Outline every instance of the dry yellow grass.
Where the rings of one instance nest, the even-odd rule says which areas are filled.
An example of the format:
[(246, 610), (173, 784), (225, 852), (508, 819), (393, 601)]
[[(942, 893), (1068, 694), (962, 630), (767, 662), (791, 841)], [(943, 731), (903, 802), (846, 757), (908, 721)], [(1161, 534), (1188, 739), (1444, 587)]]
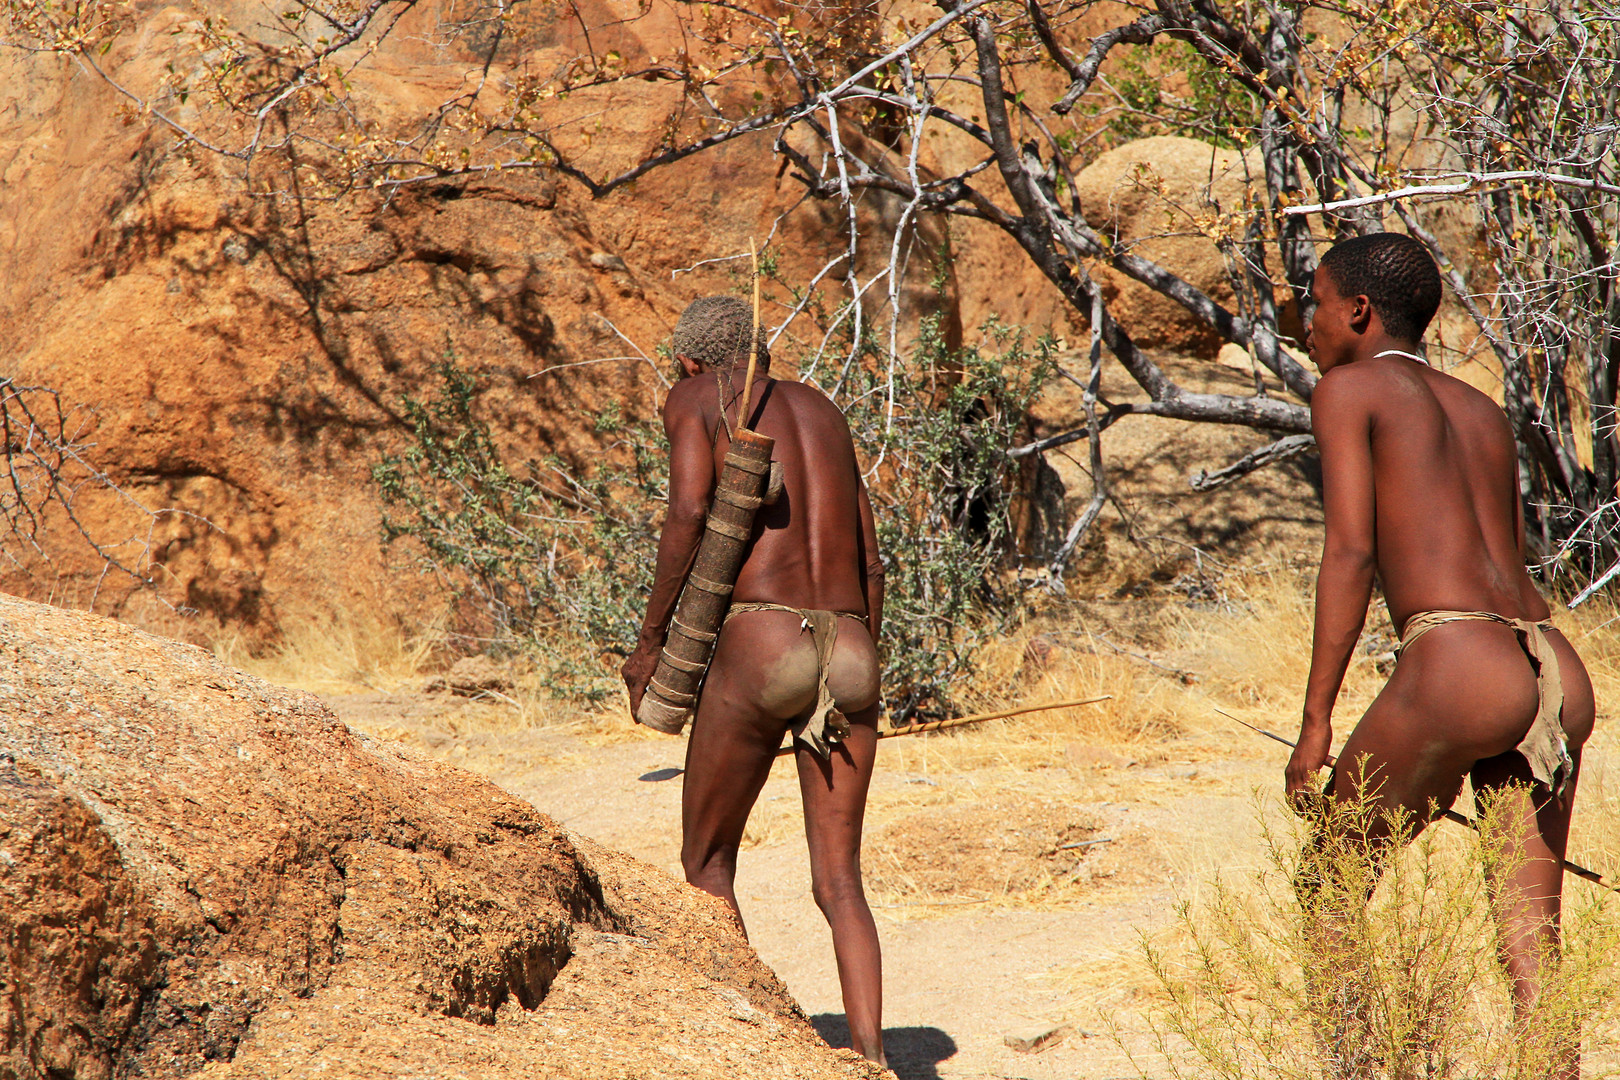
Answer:
[[(1290, 738), (1296, 733), (1299, 703), (1308, 667), (1312, 613), (1310, 581), (1284, 565), (1272, 564), (1229, 575), (1221, 582), (1226, 601), (1198, 609), (1183, 609), (1169, 616), (1159, 660), (1199, 674), (1197, 684), (1184, 688), (1159, 680), (1170, 701), (1160, 714), (1187, 737), (1222, 729), (1215, 706)], [(1599, 705), (1598, 728), (1586, 750), (1570, 845), (1570, 858), (1620, 881), (1620, 768), (1613, 764), (1620, 737), (1613, 721), (1620, 696), (1620, 628), (1613, 602), (1597, 602), (1573, 612), (1555, 611), (1555, 620), (1583, 655), (1593, 679)], [(1141, 1014), (1167, 1006), (1166, 987), (1154, 976), (1141, 943), (1108, 956), (1054, 971), (1051, 976), (1069, 993), (1073, 1020), (1093, 1027), (1112, 1024), (1121, 1039), (1142, 1049), (1145, 1026)], [(1258, 802), (1246, 827), (1233, 829), (1233, 841), (1184, 857), (1179, 890), (1196, 923), (1210, 914), (1217, 868), (1229, 883), (1260, 873), (1255, 844), (1261, 818), (1283, 823), (1288, 816), (1274, 792)], [(1384, 684), (1375, 662), (1394, 643), (1385, 614), (1375, 609), (1355, 658), (1335, 711), (1340, 742)], [(1596, 911), (1599, 924), (1612, 930), (1620, 921), (1620, 896), (1566, 876), (1566, 904), (1574, 919)], [(1586, 1076), (1605, 1075), (1617, 1065), (1612, 1017), (1590, 1035)], [(1154, 929), (1142, 939), (1174, 962), (1191, 963), (1193, 941), (1182, 924)], [(1439, 859), (1454, 871), (1462, 861), (1469, 834), (1455, 826), (1441, 825), (1434, 830)], [(1487, 925), (1479, 922), (1463, 947), (1482, 957), (1495, 949)], [(1277, 915), (1255, 908), (1250, 912), (1261, 924)], [(1493, 984), (1475, 991), (1490, 995), (1503, 989)], [(1243, 998), (1246, 989), (1234, 984), (1230, 993)], [(1471, 810), (1466, 795), (1458, 809)], [(1506, 1004), (1491, 999), (1499, 1013)], [(1610, 961), (1620, 967), (1620, 951)]]
[[(322, 695), (413, 694), (428, 676), (446, 668), (450, 642), (441, 623), (411, 631), (393, 622), (368, 618), (365, 613), (348, 613), (334, 618), (292, 617), (283, 621), (282, 633), (273, 646), (252, 648), (240, 634), (223, 634), (211, 643), (220, 660), (269, 681)], [(519, 656), (501, 664), (512, 681), (510, 691), (473, 701), (448, 694), (438, 696), (443, 708), (436, 725), (453, 736), (469, 732), (494, 733), (544, 727), (575, 734), (592, 747), (665, 738), (627, 721), (622, 697), (594, 704), (560, 699), (548, 690), (530, 662)]]
[[(1219, 708), (1290, 737), (1297, 729), (1298, 703), (1306, 675), (1312, 614), (1308, 581), (1287, 561), (1279, 560), (1224, 579), (1222, 600), (1196, 607), (1165, 605), (1146, 645), (1122, 640), (1111, 627), (1095, 625), (1059, 608), (985, 649), (969, 699), (980, 708), (997, 699), (1009, 706), (1097, 694), (1113, 695), (1108, 702), (884, 743), (880, 768), (926, 781), (931, 785), (874, 791), (869, 806), (865, 861), (879, 902), (907, 902), (921, 909), (971, 897), (993, 905), (1068, 906), (1094, 899), (1103, 882), (1115, 896), (1134, 885), (1161, 887), (1166, 877), (1190, 881), (1211, 869), (1253, 862), (1251, 826), (1199, 816), (1228, 811), (1192, 806), (1175, 810), (1179, 831), (1140, 831), (1096, 852), (1092, 872), (996, 890), (965, 871), (955, 889), (936, 879), (908, 885), (884, 870), (907, 859), (906, 849), (928, 842), (907, 832), (932, 815), (975, 803), (988, 806), (1006, 798), (1066, 800), (1075, 805), (1117, 802), (1174, 807), (1187, 793), (1246, 796), (1247, 790), (1216, 778), (1171, 781), (1138, 768), (1068, 768), (1071, 753), (1112, 755), (1120, 766), (1186, 765), (1232, 758), (1274, 760), (1279, 773), (1287, 752), (1236, 729), (1214, 710)], [(1355, 717), (1382, 684), (1371, 656), (1358, 653), (1346, 685), (1342, 716)], [(790, 824), (785, 820), (768, 834), (778, 838)]]
[[(1301, 829), (1274, 798), (1257, 803), (1254, 815), (1268, 819), (1273, 836), (1261, 845), (1269, 854), (1260, 866), (1237, 868), (1196, 882), (1185, 891), (1176, 921), (1142, 934), (1133, 947), (1046, 974), (1069, 996), (1069, 1021), (1110, 1032), (1147, 1075), (1205, 1076), (1211, 1061), (1235, 1049), (1244, 1066), (1221, 1074), (1258, 1080), (1318, 1074), (1300, 1063), (1312, 1058), (1313, 1032), (1337, 1017), (1311, 1002), (1300, 976), (1300, 963), (1342, 965), (1342, 958), (1320, 935), (1299, 935), (1301, 915), (1293, 909), (1291, 855), (1299, 846)], [(1549, 1045), (1521, 1045), (1504, 974), (1495, 962), (1495, 933), (1483, 880), (1481, 851), (1469, 831), (1443, 827), (1430, 830), (1393, 859), (1374, 894), (1367, 923), (1381, 996), (1370, 999), (1373, 1025), (1401, 1021), (1402, 999), (1394, 984), (1411, 981), (1408, 991), (1433, 1001), (1438, 1014), (1419, 1019), (1460, 1052), (1432, 1076), (1469, 1078), (1539, 1076), (1538, 1066), (1521, 1070), (1511, 1062), (1549, 1052)], [(1620, 905), (1614, 896), (1575, 881), (1565, 891), (1565, 955), (1551, 985), (1548, 1010), (1533, 1029), (1545, 1034), (1551, 1024), (1585, 1030), (1583, 1077), (1620, 1075), (1620, 1013), (1615, 997), (1620, 975)]]
[(415, 679), (443, 652), (444, 636), (442, 627), (432, 625), (416, 632), (358, 611), (325, 618), (294, 616), (283, 620), (281, 636), (273, 646), (253, 648), (240, 634), (226, 632), (212, 642), (213, 650), (222, 661), (269, 681), (317, 693), (350, 693), (364, 690), (391, 691)]

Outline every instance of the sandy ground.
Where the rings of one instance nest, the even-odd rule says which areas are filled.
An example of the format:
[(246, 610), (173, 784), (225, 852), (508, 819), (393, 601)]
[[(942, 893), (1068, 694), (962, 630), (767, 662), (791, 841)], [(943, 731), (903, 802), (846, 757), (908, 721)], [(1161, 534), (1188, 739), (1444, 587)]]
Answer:
[[(1184, 885), (1255, 860), (1253, 790), (1279, 779), (1284, 753), (1257, 739), (1223, 732), (1159, 746), (1152, 761), (1136, 763), (1107, 750), (1072, 746), (1060, 761), (1032, 772), (991, 767), (942, 772), (913, 772), (919, 752), (896, 741), (881, 743), (865, 867), (884, 949), (886, 1045), (901, 1080), (1137, 1076), (1106, 1024), (1133, 993), (1118, 975), (1140, 951), (1139, 938), (1165, 927)], [(346, 723), (418, 745), (429, 753), (483, 774), (578, 831), (678, 874), (680, 780), (646, 781), (639, 777), (681, 764), (682, 742), (633, 730), (610, 734), (554, 728), (500, 731), (496, 706), (464, 706), (447, 716), (440, 697), (371, 694), (327, 696)], [(830, 939), (812, 899), (793, 765), (779, 762), (758, 804), (740, 861), (738, 892), (753, 942), (831, 1043), (848, 1045)], [(1054, 876), (1065, 883), (1052, 900), (1008, 900), (1004, 880), (972, 878), (971, 847), (999, 845), (1009, 817), (1051, 836), (1025, 863), (1046, 857), (1066, 834), (1106, 840), (1062, 852)], [(906, 882), (961, 867), (954, 895), (941, 895), (938, 881), (910, 899)], [(983, 874), (1017, 873), (1017, 852), (1010, 859), (979, 859)], [(1014, 1050), (1006, 1043), (1059, 1032), (1036, 1052)], [(944, 846), (937, 825), (955, 813), (957, 826)]]

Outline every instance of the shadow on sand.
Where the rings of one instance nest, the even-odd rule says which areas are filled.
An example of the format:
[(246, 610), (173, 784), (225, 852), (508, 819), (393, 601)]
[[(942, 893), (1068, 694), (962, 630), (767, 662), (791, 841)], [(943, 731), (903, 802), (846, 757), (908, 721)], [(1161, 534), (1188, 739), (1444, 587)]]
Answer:
[[(958, 1050), (957, 1044), (946, 1032), (933, 1026), (885, 1027), (883, 1034), (884, 1048), (889, 1064), (900, 1080), (939, 1080), (938, 1063), (955, 1055)], [(848, 1048), (850, 1044), (847, 1020), (844, 1014), (824, 1013), (810, 1017), (810, 1022), (820, 1036), (833, 1048)]]

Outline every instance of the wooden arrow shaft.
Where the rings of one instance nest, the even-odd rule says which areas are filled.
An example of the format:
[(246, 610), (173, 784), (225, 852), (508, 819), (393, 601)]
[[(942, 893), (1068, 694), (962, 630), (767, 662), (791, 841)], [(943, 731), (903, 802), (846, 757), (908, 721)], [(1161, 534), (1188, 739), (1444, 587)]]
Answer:
[[(1110, 700), (1113, 695), (1103, 695), (1098, 697), (1068, 700), (995, 711), (878, 732), (877, 739), (883, 739), (913, 735), (1022, 715), (1029, 713), (1067, 708)], [(789, 756), (795, 752), (795, 746), (791, 744), (780, 749), (776, 756)]]
[[(1594, 883), (1609, 891), (1620, 892), (1620, 886), (1596, 872), (1564, 858), (1560, 863), (1565, 872)], [(1242, 720), (1217, 708), (1217, 713), (1259, 734), (1293, 748), (1296, 744), (1284, 737)], [(1445, 819), (1478, 831), (1478, 822), (1448, 808), (1440, 815)], [(1330, 754), (1326, 760), (1326, 766), (1331, 767), (1336, 766), (1336, 758)]]
[(1112, 695), (1104, 695), (1096, 697), (1061, 701), (971, 715), (964, 717), (947, 719), (879, 732), (878, 739), (918, 734), (998, 719), (1003, 719), (1034, 712), (1054, 710), (1096, 703), (1111, 699)]
[(753, 331), (750, 340), (749, 360), (747, 365), (739, 415), (738, 429), (748, 430), (747, 425), (750, 413), (752, 388), (755, 380), (759, 353), (759, 342), (761, 317), (760, 300), (760, 285), (757, 250), (751, 238), (750, 246), (753, 292)]

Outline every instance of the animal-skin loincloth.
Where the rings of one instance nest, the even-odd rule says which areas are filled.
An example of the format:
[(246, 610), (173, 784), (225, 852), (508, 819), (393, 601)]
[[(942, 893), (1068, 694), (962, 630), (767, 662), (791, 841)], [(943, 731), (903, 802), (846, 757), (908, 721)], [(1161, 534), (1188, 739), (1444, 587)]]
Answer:
[(801, 632), (809, 630), (817, 653), (818, 675), (817, 701), (814, 710), (807, 718), (793, 726), (794, 739), (819, 755), (830, 758), (831, 748), (848, 736), (850, 729), (848, 721), (836, 707), (828, 685), (829, 670), (837, 638), (836, 620), (841, 617), (865, 622), (865, 616), (847, 612), (796, 608), (770, 603), (745, 603), (733, 603), (726, 616), (727, 623), (737, 614), (761, 611), (782, 611), (797, 615), (802, 619)]
[(1402, 652), (1429, 630), (1448, 623), (1463, 621), (1488, 621), (1510, 626), (1516, 632), (1519, 642), (1535, 669), (1538, 694), (1538, 709), (1527, 733), (1517, 748), (1529, 764), (1534, 780), (1547, 787), (1560, 802), (1574, 769), (1562, 723), (1563, 690), (1558, 658), (1545, 632), (1553, 628), (1552, 623), (1510, 618), (1488, 612), (1435, 610), (1416, 613), (1405, 623), (1398, 652)]

